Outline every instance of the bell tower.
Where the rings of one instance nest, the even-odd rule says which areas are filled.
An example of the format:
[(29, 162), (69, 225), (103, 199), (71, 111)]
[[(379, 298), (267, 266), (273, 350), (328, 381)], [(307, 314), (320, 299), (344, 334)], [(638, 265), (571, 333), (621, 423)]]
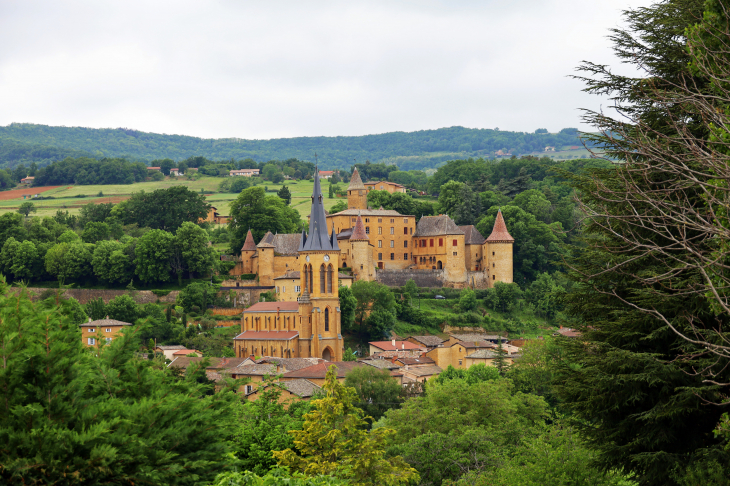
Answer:
[(509, 283), (513, 283), (513, 250), (514, 238), (509, 234), (500, 208), (497, 214), (492, 232), (486, 240), (485, 245), (484, 259), (486, 259), (487, 265), (486, 271), (488, 279), (488, 287), (492, 289), (497, 282)]
[(367, 190), (363, 183), (356, 167), (355, 167), (347, 190), (348, 198), (348, 209), (354, 209), (367, 210)]
[(326, 217), (320, 183), (318, 169), (315, 169), (314, 184), (308, 233), (302, 232), (299, 248), (300, 276), (301, 294), (299, 298), (299, 316), (301, 324), (299, 332), (300, 356), (323, 358), (330, 361), (341, 361), (344, 350), (344, 344), (341, 332), (341, 321), (338, 288), (338, 274), (340, 253), (334, 228), (328, 236)]

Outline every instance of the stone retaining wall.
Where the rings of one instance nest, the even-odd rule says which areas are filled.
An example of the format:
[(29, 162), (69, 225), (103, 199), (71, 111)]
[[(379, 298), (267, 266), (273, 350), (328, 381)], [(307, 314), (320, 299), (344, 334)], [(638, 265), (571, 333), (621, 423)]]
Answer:
[(451, 285), (445, 285), (445, 276), (443, 270), (422, 270), (412, 269), (398, 270), (376, 269), (376, 280), (380, 283), (393, 287), (397, 287), (404, 286), (408, 280), (412, 279), (418, 287), (440, 288)]
[[(151, 291), (136, 291), (132, 292), (125, 290), (95, 289), (67, 289), (62, 293), (66, 297), (71, 297), (77, 300), (82, 304), (87, 304), (90, 300), (94, 300), (100, 298), (106, 303), (118, 296), (127, 294), (132, 296), (138, 304), (154, 303), (159, 300), (162, 303), (175, 303), (179, 291), (170, 291), (167, 295), (159, 297)], [(28, 287), (27, 289), (31, 294), (32, 301), (38, 301), (43, 293), (50, 291), (55, 293), (57, 289), (36, 288)], [(20, 288), (14, 287), (9, 291), (14, 292), (18, 292)]]

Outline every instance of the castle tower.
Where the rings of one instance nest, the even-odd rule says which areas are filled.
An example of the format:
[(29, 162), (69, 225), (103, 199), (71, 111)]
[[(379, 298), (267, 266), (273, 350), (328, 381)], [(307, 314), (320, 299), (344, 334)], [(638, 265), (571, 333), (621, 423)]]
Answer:
[(513, 247), (514, 239), (508, 232), (501, 210), (499, 209), (492, 232), (485, 242), (485, 252), (487, 263), (486, 271), (489, 280), (488, 284), (491, 289), (496, 282), (513, 283)]
[(367, 210), (367, 190), (361, 179), (357, 169), (355, 167), (347, 190), (348, 198), (348, 209), (354, 209)]
[(358, 214), (356, 222), (350, 240), (352, 251), (352, 263), (353, 277), (357, 280), (373, 281), (374, 277), (373, 272), (372, 251), (370, 247), (369, 238), (366, 232), (361, 216)]
[(299, 315), (301, 324), (299, 332), (300, 357), (319, 357), (332, 361), (341, 361), (344, 349), (341, 328), (338, 287), (338, 275), (340, 251), (334, 228), (329, 236), (318, 171), (315, 170), (314, 184), (308, 234), (303, 231), (298, 249), (300, 265), (300, 277), (301, 295), (299, 299)]
[(255, 243), (250, 229), (249, 229), (246, 236), (245, 242), (241, 250), (241, 265), (240, 274), (250, 274), (255, 273), (253, 270), (253, 264), (252, 260), (257, 248)]
[(274, 252), (275, 246), (273, 245), (274, 235), (269, 231), (264, 236), (257, 246), (258, 260), (258, 265), (259, 285), (264, 286), (274, 286)]

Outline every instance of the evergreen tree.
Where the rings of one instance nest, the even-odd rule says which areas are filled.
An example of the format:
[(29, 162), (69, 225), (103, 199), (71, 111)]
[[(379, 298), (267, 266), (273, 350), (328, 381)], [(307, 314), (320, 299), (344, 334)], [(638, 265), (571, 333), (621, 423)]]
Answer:
[(33, 303), (26, 292), (11, 295), (3, 281), (0, 285), (0, 366), (0, 387), (3, 391), (0, 416), (0, 479), (4, 484), (200, 484), (211, 480), (226, 467), (227, 437), (231, 421), (229, 409), (236, 395), (226, 390), (207, 397), (207, 389), (186, 379), (177, 379), (165, 369), (155, 368), (155, 362), (134, 358), (140, 344), (130, 332), (91, 352), (84, 346), (78, 323), (73, 322), (72, 300), (54, 299)]
[[(283, 185), (277, 193), (278, 197), (285, 201), (287, 205), (290, 205), (291, 201), (291, 193), (289, 189), (286, 185)], [(330, 197), (332, 197), (331, 194)]]

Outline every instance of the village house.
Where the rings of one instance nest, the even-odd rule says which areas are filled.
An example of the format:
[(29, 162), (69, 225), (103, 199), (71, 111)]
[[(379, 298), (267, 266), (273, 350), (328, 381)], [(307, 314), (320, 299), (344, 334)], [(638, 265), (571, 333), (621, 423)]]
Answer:
[(319, 177), (323, 179), (329, 179), (338, 171), (319, 171)]
[(175, 176), (173, 177), (182, 176), (183, 174), (179, 168), (171, 168), (170, 171), (170, 176)]
[(375, 190), (386, 191), (392, 194), (395, 193), (407, 193), (405, 186), (396, 183), (385, 181), (377, 181), (375, 182), (369, 182), (364, 184), (368, 192)]
[(437, 336), (428, 335), (426, 336), (411, 336), (406, 340), (420, 346), (425, 347), (427, 351), (431, 350), (438, 347), (443, 347), (445, 340)]
[[(278, 402), (284, 404), (285, 408), (289, 402), (296, 401), (308, 400), (321, 391), (321, 387), (306, 379), (295, 379), (293, 380), (280, 382), (281, 387), (283, 388), (280, 396)], [(254, 401), (258, 399), (261, 392), (267, 388), (267, 386), (259, 386), (252, 389), (246, 396), (247, 401)]]
[(33, 183), (34, 179), (34, 177), (30, 176), (22, 179), (21, 179), (20, 183), (28, 185)]
[(173, 353), (180, 350), (185, 349), (185, 347), (181, 345), (163, 345), (155, 347), (155, 353), (160, 353), (164, 355), (165, 359), (172, 361), (174, 358)]
[(96, 346), (99, 335), (104, 339), (106, 344), (110, 344), (115, 338), (120, 336), (124, 328), (133, 324), (108, 318), (108, 315), (105, 319), (93, 320), (89, 318), (88, 322), (80, 324), (82, 332), (82, 343), (89, 347)]
[(239, 170), (230, 170), (229, 172), (229, 176), (240, 176), (249, 177), (256, 176), (260, 175), (260, 169), (241, 169)]
[(158, 167), (150, 166), (146, 168), (148, 169), (146, 170), (153, 171), (157, 171), (157, 172), (161, 171), (161, 167)]
[(369, 354), (372, 355), (379, 353), (390, 351), (416, 351), (422, 353), (426, 353), (426, 348), (420, 345), (407, 341), (397, 341), (394, 339), (390, 341), (383, 341), (369, 342)]

